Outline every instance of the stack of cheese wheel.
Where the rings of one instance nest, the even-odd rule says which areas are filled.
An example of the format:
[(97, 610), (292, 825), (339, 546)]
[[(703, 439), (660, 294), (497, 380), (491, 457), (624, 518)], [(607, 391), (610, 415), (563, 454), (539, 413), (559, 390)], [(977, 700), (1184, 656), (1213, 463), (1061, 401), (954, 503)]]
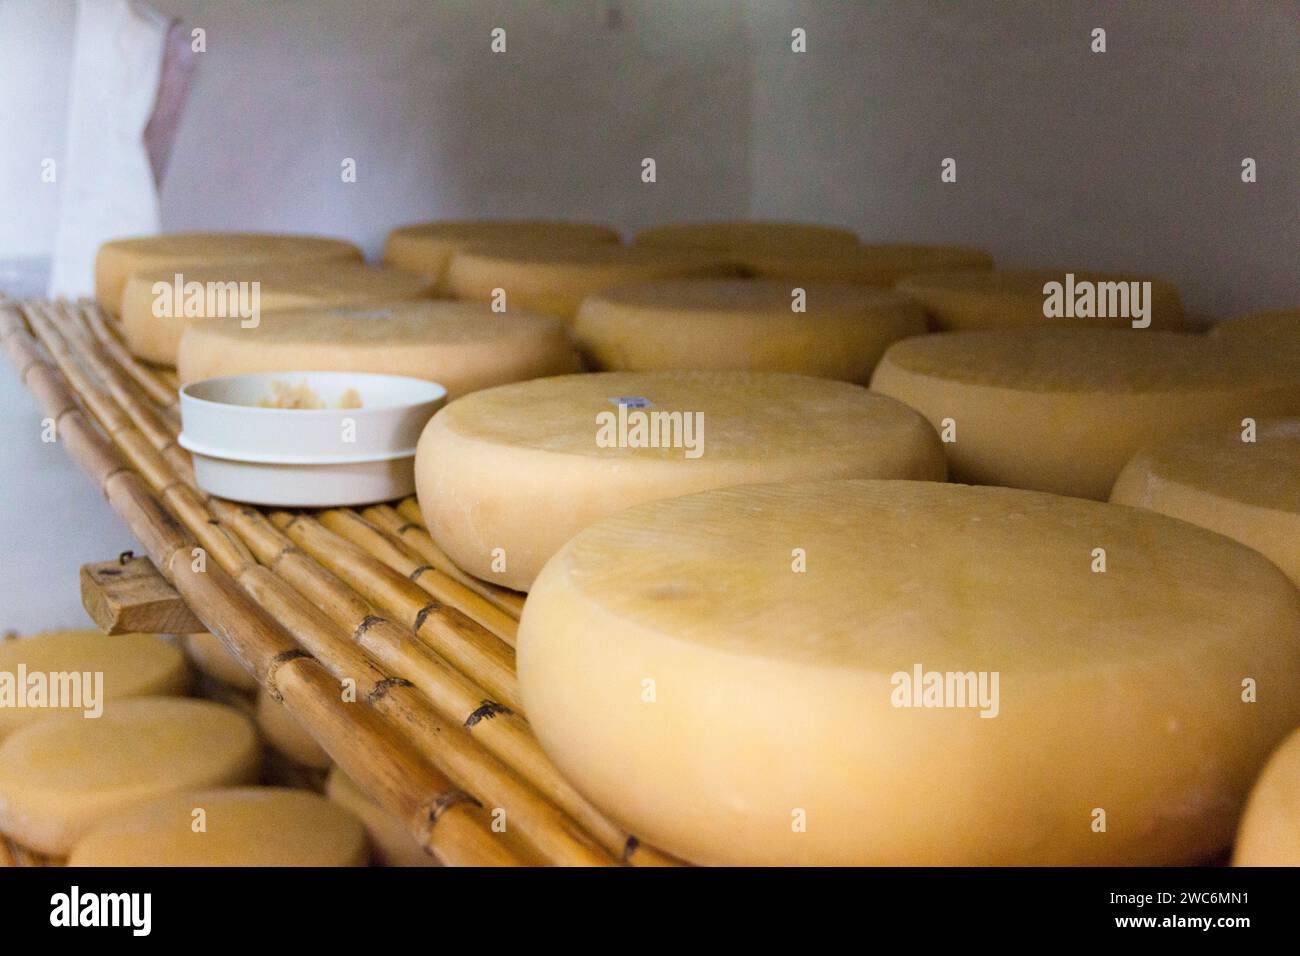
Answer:
[(514, 313), (499, 316), (485, 306), (437, 301), (396, 304), (380, 311), (316, 310), (276, 313), (264, 316), (256, 328), (242, 328), (239, 323), (201, 323), (186, 330), (181, 341), (177, 365), (182, 384), (206, 378), (255, 372), (330, 371), (374, 372), (415, 377), (440, 383), (452, 397), (497, 384), (574, 371), (578, 362), (562, 322), (554, 317)]
[(221, 683), (240, 690), (255, 690), (258, 686), (257, 681), (238, 658), (229, 650), (221, 639), (208, 631), (185, 635), (182, 642), (186, 655), (197, 670), (208, 677)]
[[(930, 316), (932, 327), (939, 331), (1041, 326), (1070, 326), (1130, 328), (1137, 319), (1135, 308), (1141, 304), (1153, 330), (1182, 331), (1185, 319), (1178, 289), (1169, 282), (1144, 276), (1076, 270), (981, 271), (968, 269), (953, 272), (926, 272), (909, 276), (898, 282), (897, 289), (920, 303)], [(1044, 311), (1049, 297), (1044, 288), (1051, 283), (1060, 284), (1060, 310), (1050, 315)], [(1150, 297), (1139, 290), (1138, 300), (1131, 296), (1133, 282), (1150, 282)], [(1089, 304), (1085, 304), (1083, 290), (1094, 290)], [(1114, 283), (1115, 297), (1109, 293)]]
[(458, 299), (492, 304), (494, 308), (512, 312), (517, 309), (537, 311), (571, 320), (585, 297), (617, 285), (679, 277), (712, 277), (736, 274), (738, 270), (718, 254), (703, 250), (626, 246), (608, 243), (555, 243), (521, 242), (467, 245), (456, 252), (450, 264), (447, 282), (451, 294)]
[(658, 373), (606, 373), (560, 377), (487, 390), (452, 403), (435, 415), (421, 436), (415, 461), (419, 504), (436, 543), (465, 571), (505, 586), (525, 591), (547, 559), (572, 535), (597, 519), (632, 504), (727, 485), (818, 477), (882, 477), (943, 479), (943, 454), (932, 428), (914, 411), (852, 384), (799, 376), (736, 372), (662, 372)]
[(584, 243), (619, 243), (619, 233), (611, 227), (589, 223), (551, 220), (469, 220), (422, 223), (394, 229), (388, 236), (383, 255), (385, 263), (396, 268), (417, 273), (433, 281), (439, 294), (449, 294), (445, 275), (453, 255), (465, 245), (527, 242), (545, 245)]
[(1123, 469), (1111, 494), (1111, 502), (1151, 509), (1219, 532), (1252, 547), (1270, 559), (1300, 587), (1300, 418), (1270, 422), (1229, 424), (1219, 428), (1193, 430), (1139, 452)]
[[(988, 865), (1191, 864), (1227, 847), (1249, 786), (1274, 745), (1300, 720), (1300, 696), (1285, 691), (1300, 681), (1300, 593), (1270, 562), (1228, 538), (1152, 512), (1034, 492), (922, 482), (853, 480), (755, 485), (657, 501), (619, 512), (579, 533), (544, 567), (525, 605), (518, 637), (518, 671), (527, 719), (556, 765), (596, 806), (652, 844), (697, 864)], [(1243, 674), (1274, 690), (1248, 706), (1240, 698)], [(1105, 573), (1094, 572), (1097, 547), (1109, 554)]]
[(259, 688), (256, 696), (255, 720), (262, 737), (271, 748), (294, 763), (302, 766), (319, 769), (328, 768), (332, 762), (328, 754), (288, 710), (284, 705), (263, 688)]
[(327, 777), (326, 790), (328, 798), (358, 818), (367, 832), (374, 862), (384, 866), (411, 867), (431, 867), (439, 865), (436, 859), (417, 842), (403, 823), (377, 803), (356, 785), (339, 767), (334, 766)]
[(715, 221), (709, 222), (674, 223), (648, 228), (635, 235), (634, 245), (698, 250), (727, 255), (738, 262), (750, 254), (778, 253), (785, 255), (818, 254), (854, 248), (858, 242), (857, 236), (847, 229), (815, 224), (777, 221)]
[(368, 853), (365, 833), (359, 821), (346, 810), (316, 794), (304, 790), (267, 787), (248, 787), (194, 791), (174, 794), (103, 821), (78, 841), (67, 862), (74, 867), (156, 866), (175, 867), (344, 867), (365, 865)]
[(24, 846), (52, 856), (66, 856), (78, 839), (101, 821), (176, 791), (252, 782), (257, 774), (260, 756), (252, 724), (235, 710), (210, 702), (180, 698), (140, 697), (114, 701), (97, 720), (76, 713), (40, 720), (20, 728), (0, 743), (0, 829)]
[(1184, 428), (1203, 422), (1240, 422), (1245, 415), (1258, 418), (1300, 411), (1300, 373), (1294, 365), (1256, 361), (1253, 356), (1221, 348), (1208, 338), (1147, 330), (1039, 329), (947, 333), (917, 337), (891, 345), (872, 378), (872, 388), (920, 410), (939, 429), (955, 480), (1048, 491), (1105, 500), (1125, 463), (1138, 451)]
[(1300, 866), (1300, 730), (1293, 732), (1271, 757), (1251, 792), (1238, 832), (1233, 855), (1233, 865), (1238, 866)]
[[(192, 323), (214, 317), (233, 322), (258, 321), (262, 313), (315, 308), (380, 306), (399, 301), (428, 297), (433, 294), (432, 282), (418, 274), (348, 262), (272, 262), (238, 262), (184, 269), (179, 290), (172, 271), (145, 270), (128, 277), (121, 305), (122, 332), (129, 348), (137, 357), (163, 365), (174, 365), (181, 335)], [(254, 282), (257, 288), (257, 315), (250, 315), (251, 306), (247, 298)]]
[(805, 283), (796, 292), (788, 283), (723, 279), (715, 280), (675, 280), (615, 287), (587, 298), (573, 325), (574, 338), (589, 367), (605, 370), (733, 369), (798, 373), (866, 384), (883, 351), (895, 340), (926, 332), (925, 315), (913, 302), (893, 293), (842, 283)]
[[(26, 724), (57, 714), (84, 715), (87, 710), (104, 710), (110, 702), (132, 697), (182, 694), (190, 681), (183, 654), (174, 644), (154, 635), (132, 633), (109, 636), (93, 630), (50, 631), (25, 638), (0, 642), (0, 741)], [(62, 701), (63, 689), (77, 689), (77, 700)], [(45, 688), (36, 697), (34, 687)], [(66, 680), (56, 678), (52, 675), (66, 675)]]
[(762, 278), (796, 281), (844, 281), (880, 287), (891, 287), (908, 275), (930, 272), (949, 272), (968, 269), (987, 270), (993, 267), (992, 257), (979, 250), (965, 247), (915, 244), (864, 244), (857, 246), (820, 251), (795, 253), (779, 250), (758, 251), (740, 255), (737, 260), (752, 274)]
[(310, 261), (320, 262), (363, 261), (361, 250), (351, 243), (337, 239), (311, 236), (262, 233), (214, 233), (192, 232), (113, 240), (103, 244), (98, 250), (95, 262), (95, 291), (98, 304), (111, 314), (118, 314), (129, 275), (142, 271), (159, 271), (170, 274), (236, 262), (277, 262)]

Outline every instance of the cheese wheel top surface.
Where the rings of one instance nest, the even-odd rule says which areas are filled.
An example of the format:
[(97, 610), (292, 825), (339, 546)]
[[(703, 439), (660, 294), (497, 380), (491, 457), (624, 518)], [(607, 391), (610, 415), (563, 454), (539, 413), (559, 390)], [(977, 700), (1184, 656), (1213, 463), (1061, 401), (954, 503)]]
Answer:
[(511, 243), (520, 241), (569, 243), (578, 242), (619, 243), (619, 233), (611, 227), (599, 224), (556, 220), (516, 220), (474, 220), (421, 223), (398, 228), (390, 232), (385, 245), (384, 260), (391, 265), (423, 274), (432, 279), (441, 281), (452, 256), (457, 249), (472, 243)]
[(820, 251), (784, 252), (778, 249), (744, 254), (738, 260), (758, 277), (801, 280), (846, 281), (879, 286), (892, 286), (903, 277), (918, 273), (973, 269), (991, 269), (994, 261), (987, 253), (967, 247), (917, 244), (865, 244), (855, 247), (834, 248)]
[(843, 228), (808, 223), (772, 221), (716, 221), (668, 224), (647, 228), (637, 233), (634, 239), (636, 245), (703, 249), (721, 253), (739, 253), (769, 251), (814, 251), (849, 248), (857, 245), (857, 235)]
[[(265, 786), (182, 792), (106, 820), (77, 842), (68, 861), (70, 866), (108, 867), (115, 866), (219, 867), (232, 866), (283, 867), (340, 867), (364, 865), (367, 851), (364, 831), (356, 818), (341, 807), (310, 791)], [(196, 819), (202, 820), (202, 828), (196, 831)]]
[(1300, 867), (1300, 729), (1289, 736), (1271, 757), (1253, 788), (1239, 827), (1232, 861), (1234, 866), (1271, 866)]

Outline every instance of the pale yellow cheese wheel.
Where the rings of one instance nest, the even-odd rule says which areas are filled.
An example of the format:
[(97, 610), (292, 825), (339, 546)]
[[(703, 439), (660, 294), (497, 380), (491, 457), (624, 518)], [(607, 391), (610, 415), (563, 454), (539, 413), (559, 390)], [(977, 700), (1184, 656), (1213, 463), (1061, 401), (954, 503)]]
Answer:
[(134, 272), (147, 270), (163, 270), (180, 271), (238, 261), (362, 261), (362, 251), (351, 243), (340, 239), (294, 234), (220, 232), (183, 232), (113, 240), (100, 245), (95, 262), (95, 294), (99, 305), (111, 314), (119, 314), (127, 278)]
[(733, 369), (804, 374), (865, 384), (884, 350), (895, 340), (927, 331), (924, 313), (913, 302), (893, 293), (842, 283), (803, 283), (800, 313), (793, 310), (796, 296), (790, 283), (739, 279), (690, 279), (620, 286), (586, 298), (573, 324), (573, 336), (589, 367), (602, 370), (648, 371), (682, 369)]
[[(1300, 680), (1300, 593), (1271, 563), (1232, 540), (1152, 512), (1034, 492), (921, 482), (853, 480), (734, 487), (645, 504), (613, 515), (579, 533), (545, 566), (525, 605), (518, 637), (518, 672), (528, 721), (557, 767), (593, 802), (650, 844), (699, 864), (993, 865), (1191, 864), (1227, 847), (1248, 789), (1271, 749), (1300, 719), (1300, 697), (1288, 691)], [(1259, 702), (1242, 702), (1245, 676), (1258, 680)], [(1107, 550), (1106, 572), (1091, 570), (1098, 546)], [(807, 555), (804, 571), (791, 563), (794, 548)]]
[[(464, 571), (513, 589), (527, 590), (544, 563), (577, 531), (608, 514), (637, 503), (729, 485), (824, 477), (880, 477), (942, 480), (945, 458), (933, 429), (914, 411), (858, 386), (823, 379), (771, 373), (721, 372), (661, 372), (657, 373), (606, 373), (561, 377), (484, 391), (446, 406), (425, 426), (416, 455), (416, 485), (421, 509), (434, 539)], [(653, 414), (679, 431), (666, 437), (671, 447), (629, 447), (641, 439), (632, 430), (637, 419)], [(651, 408), (619, 410), (618, 399), (649, 400)]]
[(421, 274), (434, 281), (439, 294), (447, 294), (446, 273), (452, 257), (459, 248), (473, 244), (515, 243), (520, 241), (565, 244), (581, 242), (616, 243), (621, 240), (618, 231), (608, 226), (590, 223), (553, 220), (516, 220), (476, 220), (421, 223), (398, 228), (389, 233), (384, 250), (384, 261), (391, 266)]
[(252, 782), (259, 771), (259, 751), (253, 725), (236, 710), (210, 702), (183, 698), (143, 697), (114, 701), (98, 720), (70, 714), (32, 723), (14, 732), (0, 746), (0, 829), (24, 846), (49, 855), (66, 856), (78, 839), (108, 817), (178, 791)]
[(1251, 792), (1239, 827), (1232, 861), (1234, 866), (1267, 866), (1300, 867), (1300, 729), (1286, 739), (1269, 760)]
[(1033, 326), (1132, 328), (1133, 317), (1048, 317), (1044, 315), (1044, 286), (1050, 282), (1065, 284), (1067, 273), (1073, 274), (1076, 285), (1083, 281), (1094, 283), (1150, 281), (1149, 313), (1151, 330), (1182, 331), (1184, 327), (1183, 307), (1177, 287), (1169, 282), (1147, 276), (1074, 269), (1040, 270), (965, 270), (952, 272), (926, 272), (905, 277), (897, 285), (897, 290), (916, 300), (929, 314), (932, 327), (939, 331), (1006, 328)]
[(264, 688), (257, 691), (255, 718), (259, 731), (268, 745), (294, 763), (307, 767), (321, 769), (329, 767), (332, 761), (328, 754), (282, 703), (278, 701)]
[(802, 281), (845, 281), (890, 288), (905, 276), (920, 273), (974, 269), (987, 270), (993, 267), (992, 257), (980, 250), (966, 247), (916, 244), (865, 244), (859, 246), (817, 251), (791, 252), (778, 249), (743, 254), (737, 259), (748, 271), (761, 278)]
[(494, 385), (575, 371), (579, 363), (562, 322), (554, 317), (515, 312), (504, 316), (476, 304), (434, 301), (396, 304), (378, 311), (336, 310), (285, 312), (264, 316), (257, 328), (243, 329), (236, 323), (202, 323), (186, 330), (179, 349), (178, 374), (182, 384), (210, 377), (258, 372), (301, 371), (353, 371), (412, 376), (443, 384), (451, 398)]
[(1300, 587), (1300, 418), (1256, 423), (1252, 441), (1243, 441), (1244, 430), (1240, 422), (1211, 429), (1197, 429), (1139, 452), (1122, 470), (1109, 499), (1114, 502), (1154, 510), (1222, 533), (1264, 554)]
[(1212, 337), (1235, 341), (1253, 341), (1259, 343), (1289, 344), (1300, 349), (1300, 309), (1280, 309), (1263, 311), (1218, 322), (1209, 332)]
[(367, 854), (366, 836), (360, 821), (341, 807), (308, 790), (267, 787), (249, 787), (184, 792), (170, 796), (105, 820), (81, 838), (73, 849), (67, 865), (75, 867), (291, 867), (348, 867), (365, 865)]
[(1125, 463), (1139, 450), (1198, 423), (1239, 422), (1245, 415), (1259, 418), (1300, 411), (1300, 367), (1259, 361), (1242, 351), (1227, 350), (1205, 337), (1142, 330), (1056, 329), (1043, 328), (946, 333), (912, 338), (892, 345), (873, 375), (872, 388), (922, 411), (944, 438), (954, 480), (1048, 491), (1105, 500)]
[[(51, 716), (109, 709), (110, 703), (119, 699), (155, 695), (179, 695), (186, 690), (190, 679), (183, 654), (173, 643), (155, 635), (131, 633), (109, 636), (95, 630), (49, 631), (29, 637), (0, 642), (0, 741), (23, 725)], [(51, 703), (68, 702), (75, 706), (53, 707)]]
[(430, 297), (434, 291), (430, 280), (414, 273), (349, 262), (275, 262), (238, 262), (183, 270), (183, 283), (216, 284), (257, 283), (258, 315), (251, 319), (241, 319), (239, 292), (235, 285), (229, 293), (214, 292), (210, 300), (182, 289), (182, 296), (175, 295), (175, 273), (166, 269), (137, 272), (128, 278), (121, 302), (122, 333), (130, 350), (140, 358), (161, 365), (174, 366), (181, 336), (188, 326), (211, 317), (228, 322), (256, 321), (265, 313), (304, 309), (342, 307), (380, 307), (393, 302)]
[(335, 766), (329, 773), (326, 786), (327, 796), (358, 818), (367, 832), (374, 862), (379, 865), (401, 867), (435, 867), (439, 865), (436, 859), (417, 842), (403, 823), (364, 793), (339, 767)]
[(739, 269), (717, 254), (702, 250), (627, 246), (605, 243), (551, 243), (523, 242), (467, 245), (456, 252), (449, 267), (447, 281), (450, 293), (458, 299), (496, 305), (497, 289), (503, 292), (506, 312), (522, 309), (573, 319), (585, 297), (618, 285), (680, 277), (712, 277), (738, 274)]
[(752, 253), (777, 252), (785, 254), (797, 254), (854, 248), (858, 242), (856, 234), (845, 228), (808, 223), (763, 220), (757, 221), (738, 221), (723, 221), (674, 223), (647, 228), (637, 233), (633, 239), (635, 245), (677, 248), (690, 248), (740, 256)]
[(209, 632), (205, 631), (185, 635), (183, 642), (186, 655), (194, 666), (205, 675), (219, 682), (241, 690), (252, 690), (258, 687), (257, 681), (234, 654), (229, 650), (221, 639)]

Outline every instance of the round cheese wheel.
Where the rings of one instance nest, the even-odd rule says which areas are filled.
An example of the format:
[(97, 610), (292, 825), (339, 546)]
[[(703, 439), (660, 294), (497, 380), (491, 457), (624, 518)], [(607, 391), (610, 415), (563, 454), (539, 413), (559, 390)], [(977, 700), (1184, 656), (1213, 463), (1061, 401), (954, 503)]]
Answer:
[[(316, 308), (376, 306), (433, 295), (430, 280), (414, 273), (366, 266), (355, 262), (306, 262), (245, 262), (184, 269), (179, 290), (173, 272), (152, 270), (137, 272), (128, 278), (122, 298), (121, 314), (123, 335), (130, 350), (140, 358), (162, 365), (174, 365), (181, 335), (189, 325), (214, 317), (233, 323), (257, 321), (263, 313)], [(240, 292), (239, 283), (256, 283), (256, 314), (252, 311), (251, 286)]]
[(0, 740), (26, 724), (57, 714), (82, 714), (105, 711), (107, 702), (149, 695), (182, 695), (190, 680), (183, 655), (175, 645), (155, 635), (131, 633), (109, 636), (95, 630), (50, 631), (29, 637), (0, 642)]
[(611, 227), (591, 223), (549, 220), (470, 220), (423, 223), (399, 228), (389, 233), (383, 253), (384, 261), (391, 266), (420, 274), (434, 281), (439, 294), (448, 294), (446, 272), (454, 253), (465, 245), (526, 242), (561, 244), (593, 242), (619, 243), (619, 232)]
[(735, 275), (739, 270), (713, 253), (696, 250), (636, 247), (602, 243), (515, 243), (466, 246), (456, 252), (449, 267), (447, 283), (451, 294), (458, 299), (495, 304), (503, 292), (505, 310), (512, 313), (516, 309), (530, 310), (572, 319), (585, 297), (617, 285), (678, 277), (705, 277)]
[[(1151, 329), (1182, 331), (1184, 317), (1180, 295), (1173, 283), (1145, 276), (1077, 270), (1051, 270), (985, 271), (968, 269), (954, 272), (926, 272), (905, 277), (897, 285), (898, 290), (919, 302), (929, 314), (932, 326), (939, 331), (1040, 326), (1067, 326), (1133, 328), (1135, 299), (1124, 306), (1125, 298), (1112, 298), (1101, 283), (1151, 282), (1149, 296), (1142, 292), (1140, 301), (1147, 311)], [(1050, 317), (1044, 314), (1047, 295), (1043, 288), (1049, 283), (1061, 284), (1062, 313)], [(1078, 299), (1082, 288), (1093, 289), (1092, 304), (1084, 308)], [(1074, 275), (1074, 296), (1066, 290), (1067, 274)]]
[(1300, 867), (1300, 729), (1290, 735), (1270, 758), (1251, 792), (1239, 827), (1232, 861), (1234, 866)]
[(359, 819), (367, 832), (374, 862), (383, 866), (408, 867), (434, 867), (440, 864), (415, 840), (406, 826), (367, 795), (336, 765), (330, 772), (326, 784), (326, 796)]
[(940, 431), (955, 480), (1048, 491), (1105, 500), (1125, 463), (1139, 450), (1199, 422), (1239, 422), (1244, 416), (1265, 417), (1300, 410), (1300, 369), (1262, 362), (1220, 347), (1208, 338), (1147, 330), (1023, 329), (938, 334), (908, 339), (891, 346), (873, 375), (872, 388), (920, 410)]
[(330, 766), (332, 761), (329, 755), (303, 727), (291, 713), (265, 689), (259, 689), (256, 702), (255, 717), (258, 728), (267, 744), (294, 763), (307, 767), (322, 769)]
[(1211, 529), (1248, 545), (1269, 558), (1300, 587), (1300, 418), (1255, 424), (1252, 441), (1242, 440), (1249, 432), (1238, 423), (1215, 429), (1198, 429), (1140, 451), (1123, 469), (1110, 496), (1113, 502), (1154, 510)]
[[(882, 353), (894, 340), (926, 332), (925, 314), (909, 300), (892, 293), (841, 283), (804, 283), (800, 302), (789, 283), (748, 280), (695, 279), (622, 286), (591, 296), (582, 304), (573, 327), (574, 338), (589, 367), (606, 370), (733, 369), (798, 373), (866, 384)], [(791, 307), (797, 303), (805, 310), (797, 312)]]
[[(648, 842), (694, 863), (730, 865), (1012, 865), (1170, 864), (1200, 862), (1227, 846), (1248, 788), (1272, 747), (1300, 720), (1300, 697), (1287, 691), (1300, 677), (1300, 593), (1263, 557), (1227, 538), (1151, 512), (1033, 492), (920, 482), (852, 480), (743, 486), (650, 503), (612, 515), (575, 536), (546, 566), (524, 606), (517, 646), (521, 694), (530, 724), (558, 768), (594, 803)], [(1244, 675), (1273, 690), (1251, 705), (1240, 699)], [(1094, 574), (1095, 548), (1107, 549), (1107, 571)]]
[(95, 293), (99, 305), (111, 314), (119, 314), (127, 278), (133, 273), (146, 270), (179, 271), (239, 261), (360, 261), (364, 258), (361, 250), (351, 243), (339, 239), (302, 235), (262, 233), (208, 232), (186, 232), (113, 240), (100, 245), (95, 262)]
[(602, 517), (633, 504), (728, 485), (821, 477), (944, 478), (944, 455), (932, 428), (914, 411), (852, 384), (799, 376), (737, 372), (664, 372), (656, 373), (604, 373), (561, 377), (488, 390), (451, 404), (435, 415), (421, 436), (415, 461), (418, 500), (434, 541), (465, 571), (507, 587), (526, 591), (545, 562), (576, 532)]
[(1259, 312), (1216, 323), (1209, 333), (1212, 337), (1235, 341), (1252, 341), (1262, 343), (1291, 343), (1300, 347), (1300, 309), (1278, 309)]
[(776, 249), (749, 253), (739, 256), (738, 261), (750, 272), (762, 278), (816, 281), (845, 281), (889, 288), (906, 276), (918, 273), (975, 269), (992, 269), (993, 261), (989, 255), (979, 250), (965, 247), (915, 244), (865, 244), (860, 246), (796, 253)]
[(23, 845), (46, 854), (65, 857), (81, 836), (109, 817), (176, 791), (251, 782), (259, 770), (259, 750), (252, 724), (237, 711), (211, 702), (180, 698), (144, 697), (114, 701), (97, 720), (69, 714), (32, 723), (11, 734), (0, 746), (0, 829)]
[(339, 310), (288, 312), (264, 316), (257, 328), (241, 328), (238, 323), (201, 323), (188, 329), (182, 337), (178, 358), (178, 376), (183, 384), (210, 377), (257, 372), (328, 371), (372, 372), (411, 376), (440, 383), (451, 398), (479, 389), (514, 381), (575, 371), (579, 363), (562, 322), (553, 317), (516, 313), (501, 316), (480, 305), (434, 301), (397, 304), (375, 311)]
[(69, 867), (345, 867), (365, 865), (367, 854), (366, 835), (359, 821), (344, 809), (314, 793), (298, 789), (261, 787), (184, 791), (105, 820), (80, 839), (69, 856)]
[(222, 640), (208, 631), (184, 635), (183, 644), (186, 655), (194, 666), (202, 673), (219, 682), (241, 690), (255, 690), (258, 686), (257, 680), (226, 646)]
[(852, 248), (859, 243), (856, 234), (844, 228), (816, 224), (774, 221), (716, 221), (666, 224), (642, 230), (634, 236), (635, 245), (700, 249), (716, 253), (740, 255), (765, 252), (795, 254)]

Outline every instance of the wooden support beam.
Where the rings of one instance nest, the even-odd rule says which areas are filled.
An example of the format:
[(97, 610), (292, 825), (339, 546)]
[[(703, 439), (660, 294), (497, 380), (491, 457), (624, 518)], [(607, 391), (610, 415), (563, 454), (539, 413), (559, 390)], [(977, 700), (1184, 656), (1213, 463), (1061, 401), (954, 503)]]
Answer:
[(80, 572), (80, 589), (83, 606), (98, 626), (108, 634), (131, 632), (156, 633), (190, 633), (208, 630), (147, 558), (134, 556), (128, 551), (116, 560), (81, 566)]

